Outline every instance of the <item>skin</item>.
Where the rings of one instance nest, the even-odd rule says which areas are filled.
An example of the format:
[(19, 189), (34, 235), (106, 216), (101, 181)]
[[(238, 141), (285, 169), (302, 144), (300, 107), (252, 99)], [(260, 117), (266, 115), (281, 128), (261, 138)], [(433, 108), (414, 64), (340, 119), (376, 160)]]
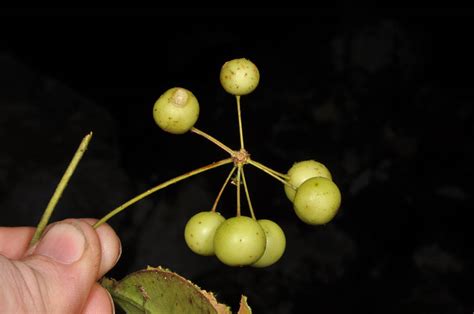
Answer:
[(121, 255), (121, 246), (119, 238), (111, 227), (105, 224), (94, 230), (91, 225), (97, 220), (91, 219), (68, 219), (51, 225), (46, 230), (41, 240), (34, 246), (29, 249), (29, 243), (34, 233), (35, 229), (31, 227), (0, 227), (0, 280), (2, 284), (0, 290), (0, 313), (113, 313), (114, 309), (112, 300), (108, 292), (96, 282), (115, 265)]

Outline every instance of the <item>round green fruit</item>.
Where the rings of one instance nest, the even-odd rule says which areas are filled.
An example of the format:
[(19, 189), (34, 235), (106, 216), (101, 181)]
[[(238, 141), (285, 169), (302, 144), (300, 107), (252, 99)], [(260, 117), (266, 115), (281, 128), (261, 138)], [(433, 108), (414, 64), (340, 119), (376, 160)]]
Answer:
[(220, 213), (209, 211), (201, 212), (194, 215), (187, 223), (185, 227), (185, 239), (186, 243), (191, 250), (197, 254), (207, 256), (214, 255), (214, 237), (216, 230), (225, 219)]
[(181, 134), (185, 133), (191, 129), (198, 119), (200, 108), (197, 100), (193, 93), (186, 89), (178, 87), (170, 89), (163, 93), (155, 103), (153, 109), (153, 117), (158, 126), (165, 131), (175, 134)]
[(298, 187), (294, 200), (294, 210), (299, 218), (306, 223), (313, 225), (318, 225), (327, 223), (336, 215), (341, 203), (341, 194), (336, 184), (332, 181), (323, 177), (314, 177), (307, 180)]
[[(288, 182), (297, 189), (300, 185), (308, 179), (314, 177), (323, 177), (332, 180), (332, 177), (330, 172), (325, 165), (321, 163), (314, 160), (307, 160), (294, 163), (287, 173), (289, 177)], [(288, 185), (284, 185), (284, 189), (287, 196), (289, 200), (293, 202), (295, 195), (296, 191)]]
[(254, 63), (249, 60), (244, 58), (236, 59), (227, 62), (222, 66), (220, 74), (220, 80), (221, 84), (225, 90), (229, 93), (233, 95), (239, 96), (246, 95), (254, 91), (257, 86), (259, 82), (260, 76), (258, 69)]
[(262, 219), (257, 221), (263, 229), (265, 233), (266, 239), (266, 247), (264, 253), (261, 258), (251, 265), (251, 266), (260, 268), (269, 266), (277, 262), (282, 256), (285, 250), (286, 246), (286, 238), (284, 233), (280, 226), (271, 220)]
[(220, 261), (229, 266), (240, 266), (249, 265), (255, 263), (264, 253), (266, 245), (266, 241), (265, 232), (259, 223), (255, 220), (246, 216), (238, 216), (226, 220), (217, 228), (214, 238), (214, 244), (215, 254)]

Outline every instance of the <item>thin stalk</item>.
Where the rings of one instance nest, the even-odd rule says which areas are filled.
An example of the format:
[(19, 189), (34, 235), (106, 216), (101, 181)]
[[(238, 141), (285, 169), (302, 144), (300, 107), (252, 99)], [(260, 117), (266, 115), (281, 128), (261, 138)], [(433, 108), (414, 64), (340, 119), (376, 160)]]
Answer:
[(238, 167), (234, 166), (231, 170), (229, 174), (221, 188), (218, 194), (211, 210), (213, 212), (215, 212), (219, 201), (222, 195), (224, 190), (230, 180), (232, 175), (236, 169)]
[(242, 123), (241, 112), (240, 100), (240, 96), (236, 96), (237, 107), (238, 117), (239, 130), (240, 138), (241, 149), (244, 149), (244, 140)]
[(45, 229), (54, 210), (54, 209), (62, 195), (63, 192), (67, 185), (79, 162), (87, 149), (89, 143), (92, 137), (93, 132), (89, 132), (82, 140), (71, 161), (66, 169), (51, 198), (37, 226), (37, 228), (29, 245), (32, 246), (39, 240)]
[(236, 216), (240, 216), (241, 214), (241, 209), (240, 192), (240, 179), (241, 175), (242, 165), (238, 164), (240, 165), (237, 165), (237, 175), (236, 179), (237, 191), (237, 212)]
[(295, 187), (289, 183), (289, 182), (277, 175), (272, 172), (273, 171), (268, 170), (268, 167), (263, 166), (262, 164), (257, 162), (250, 159), (249, 159), (248, 163), (252, 165), (266, 173), (273, 177), (284, 184), (287, 185), (292, 188), (295, 189)]
[(150, 189), (131, 199), (125, 203), (116, 208), (110, 212), (93, 225), (94, 228), (97, 228), (108, 220), (128, 207), (149, 195), (166, 187), (173, 184), (190, 177), (217, 167), (233, 162), (233, 158), (227, 158), (222, 160), (196, 169), (171, 179), (156, 186)]
[(284, 179), (289, 179), (289, 175), (281, 173), (261, 163), (256, 161), (251, 161), (254, 163), (262, 168), (263, 168)]
[(221, 148), (222, 149), (231, 155), (234, 155), (234, 151), (226, 145), (212, 136), (194, 127), (192, 127), (191, 130), (191, 132), (195, 133), (205, 138)]
[(248, 203), (249, 208), (251, 215), (251, 216), (255, 221), (256, 219), (255, 215), (253, 209), (253, 208), (250, 197), (249, 193), (249, 189), (248, 189), (246, 181), (243, 167), (242, 166), (241, 172), (244, 188), (246, 195), (246, 196)]

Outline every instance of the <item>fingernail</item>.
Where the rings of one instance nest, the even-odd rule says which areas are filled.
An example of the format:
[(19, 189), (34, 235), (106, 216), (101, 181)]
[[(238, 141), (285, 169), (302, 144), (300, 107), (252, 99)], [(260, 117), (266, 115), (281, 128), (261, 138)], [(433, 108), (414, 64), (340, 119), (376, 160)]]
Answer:
[(116, 260), (114, 264), (115, 265), (117, 264), (122, 254), (122, 247), (121, 243), (120, 243), (118, 256), (117, 256)]
[(85, 236), (80, 228), (70, 223), (57, 223), (51, 227), (40, 241), (35, 251), (35, 254), (46, 256), (60, 263), (67, 264), (71, 264), (79, 260), (84, 253), (86, 242)]
[(115, 310), (114, 302), (112, 297), (110, 293), (109, 292), (108, 290), (107, 293), (107, 294), (110, 300), (110, 302), (112, 309), (112, 314), (115, 314), (116, 313)]

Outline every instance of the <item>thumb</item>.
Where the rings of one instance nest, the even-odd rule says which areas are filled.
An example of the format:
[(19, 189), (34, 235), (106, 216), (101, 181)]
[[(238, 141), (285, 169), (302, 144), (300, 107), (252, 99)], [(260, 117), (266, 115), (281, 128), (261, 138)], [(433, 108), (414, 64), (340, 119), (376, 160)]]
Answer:
[[(31, 255), (27, 256), (20, 261), (16, 261), (16, 271), (20, 273), (21, 282), (24, 287), (18, 287), (17, 295), (28, 311), (51, 313), (80, 313), (88, 303), (98, 302), (89, 300), (89, 296), (96, 281), (100, 277), (114, 265), (116, 261), (111, 261), (110, 255), (119, 256), (119, 245), (105, 245), (100, 241), (108, 243), (119, 242), (114, 232), (99, 232), (93, 229), (91, 225), (85, 221), (69, 219), (58, 223), (52, 224), (37, 245), (30, 250)], [(100, 247), (116, 247), (116, 253), (104, 252)], [(107, 294), (96, 293), (91, 295), (107, 296)], [(113, 239), (101, 239), (101, 233), (103, 238), (109, 236)], [(103, 227), (111, 229), (108, 225)]]

